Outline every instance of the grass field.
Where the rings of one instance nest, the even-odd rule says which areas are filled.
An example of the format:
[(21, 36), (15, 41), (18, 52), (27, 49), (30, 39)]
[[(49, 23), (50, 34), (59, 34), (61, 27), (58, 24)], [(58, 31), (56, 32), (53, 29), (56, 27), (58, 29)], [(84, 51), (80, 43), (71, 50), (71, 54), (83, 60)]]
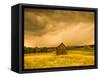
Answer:
[(92, 49), (82, 49), (84, 50), (81, 49), (77, 50), (79, 49), (75, 50), (66, 50), (67, 54), (63, 55), (56, 55), (55, 51), (51, 53), (33, 53), (29, 54), (31, 53), (27, 54), (24, 54), (24, 69), (31, 69), (46, 68), (59, 67), (63, 67), (78, 66), (83, 66), (94, 65), (94, 50)]

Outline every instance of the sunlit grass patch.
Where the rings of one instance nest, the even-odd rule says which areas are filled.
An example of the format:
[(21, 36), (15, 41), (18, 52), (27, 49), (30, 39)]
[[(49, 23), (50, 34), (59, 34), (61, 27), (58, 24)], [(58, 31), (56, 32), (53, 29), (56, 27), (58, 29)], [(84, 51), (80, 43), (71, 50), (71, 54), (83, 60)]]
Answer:
[(40, 53), (33, 54), (35, 53), (29, 54), (25, 54), (24, 57), (24, 69), (32, 69), (45, 68), (60, 67), (64, 67), (79, 66), (83, 66), (94, 65), (94, 52), (92, 51), (93, 52), (89, 51), (91, 52), (87, 51), (68, 51), (70, 52), (64, 55), (55, 55), (55, 53), (44, 53), (38, 54)]

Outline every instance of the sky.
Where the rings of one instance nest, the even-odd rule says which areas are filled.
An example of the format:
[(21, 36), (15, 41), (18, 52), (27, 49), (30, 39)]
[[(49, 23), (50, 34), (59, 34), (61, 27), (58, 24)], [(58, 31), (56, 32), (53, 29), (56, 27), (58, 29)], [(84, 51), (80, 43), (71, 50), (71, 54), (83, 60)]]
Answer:
[(33, 9), (28, 8), (24, 9), (24, 46), (27, 47), (55, 47), (59, 46), (59, 44), (63, 43), (67, 46), (76, 46), (89, 45), (93, 45), (94, 43), (94, 12), (84, 11), (80, 11), (64, 10), (60, 10), (44, 9)]

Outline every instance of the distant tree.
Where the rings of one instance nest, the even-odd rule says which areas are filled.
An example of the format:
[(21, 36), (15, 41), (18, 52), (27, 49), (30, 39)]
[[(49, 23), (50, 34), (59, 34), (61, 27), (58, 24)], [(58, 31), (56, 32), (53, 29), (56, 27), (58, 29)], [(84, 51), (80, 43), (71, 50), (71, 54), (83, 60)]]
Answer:
[(44, 47), (42, 48), (43, 52), (47, 52), (47, 47)]
[(38, 53), (38, 47), (33, 48), (35, 49), (35, 53)]

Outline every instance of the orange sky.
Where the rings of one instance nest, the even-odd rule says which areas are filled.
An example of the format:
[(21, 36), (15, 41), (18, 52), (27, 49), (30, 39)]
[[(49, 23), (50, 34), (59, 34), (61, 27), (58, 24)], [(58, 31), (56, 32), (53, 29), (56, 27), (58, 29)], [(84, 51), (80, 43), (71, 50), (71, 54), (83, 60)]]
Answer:
[(29, 47), (52, 47), (57, 46), (61, 43), (63, 42), (66, 46), (79, 45), (77, 46), (82, 45), (93, 45), (94, 43), (94, 13), (92, 12), (76, 11), (64, 10), (60, 11), (62, 10), (49, 10), (41, 9), (43, 10), (39, 9), (25, 9), (24, 16), (24, 27), (25, 25), (24, 32), (24, 46)]

